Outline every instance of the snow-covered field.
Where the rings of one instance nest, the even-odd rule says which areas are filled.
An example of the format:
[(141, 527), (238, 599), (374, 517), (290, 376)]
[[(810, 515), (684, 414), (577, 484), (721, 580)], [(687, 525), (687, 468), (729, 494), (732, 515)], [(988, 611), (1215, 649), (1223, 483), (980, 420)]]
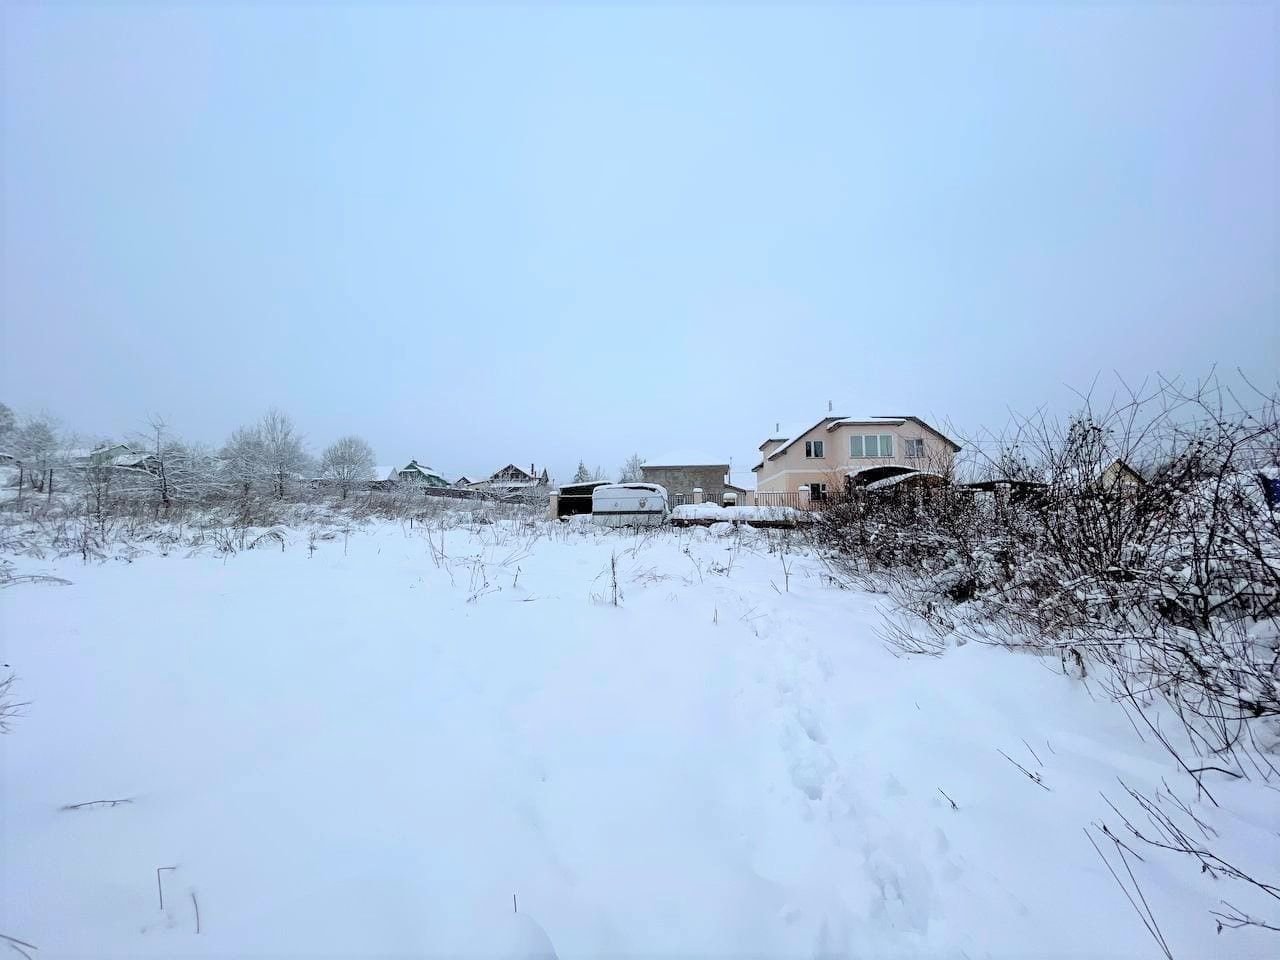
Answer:
[[(144, 553), (128, 562), (15, 558), (15, 573), (54, 573), (72, 584), (18, 583), (0, 591), (1, 660), (19, 674), (26, 714), (0, 742), (0, 932), (39, 947), (34, 956), (368, 956), (497, 955), (536, 920), (560, 957), (631, 956), (923, 957), (1158, 956), (1160, 952), (1082, 831), (1124, 795), (1116, 776), (1137, 788), (1190, 787), (1160, 747), (1140, 739), (1120, 708), (1040, 659), (971, 644), (937, 659), (895, 659), (880, 642), (880, 598), (833, 587), (816, 558), (777, 550), (780, 534), (694, 529), (645, 536), (506, 522), (442, 533), (384, 523), (311, 546), (305, 533), (229, 556)], [(1208, 911), (1225, 892), (1190, 862), (1147, 852), (1134, 872), (1175, 956), (1275, 956), (1280, 941), (1260, 931), (1215, 932)], [(1197, 809), (1232, 855), (1264, 874), (1280, 821), (1276, 793), (1251, 783), (1215, 783), (1222, 809)]]

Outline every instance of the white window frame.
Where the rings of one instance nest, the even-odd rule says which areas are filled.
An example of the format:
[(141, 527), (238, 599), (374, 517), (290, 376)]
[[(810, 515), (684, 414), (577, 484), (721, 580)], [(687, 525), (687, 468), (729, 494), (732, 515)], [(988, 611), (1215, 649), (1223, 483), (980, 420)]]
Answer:
[(825, 459), (825, 445), (823, 440), (811, 440), (805, 442), (805, 459)]
[(828, 499), (827, 487), (826, 483), (812, 482), (807, 485), (808, 489), (808, 494), (810, 501), (824, 501)]
[(904, 456), (909, 459), (923, 459), (925, 455), (925, 443), (923, 438), (906, 438), (904, 441)]
[[(894, 459), (894, 438), (892, 434), (884, 434), (851, 434), (849, 438), (850, 459)], [(872, 441), (871, 446), (877, 452), (867, 453), (868, 440)]]

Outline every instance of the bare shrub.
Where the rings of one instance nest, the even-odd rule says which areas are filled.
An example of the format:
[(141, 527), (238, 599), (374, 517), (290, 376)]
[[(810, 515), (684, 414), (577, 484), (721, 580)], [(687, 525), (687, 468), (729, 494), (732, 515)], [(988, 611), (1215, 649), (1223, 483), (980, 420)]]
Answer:
[[(951, 642), (975, 641), (1025, 649), (1058, 658), (1064, 672), (1098, 677), (1105, 691), (1125, 706), (1140, 733), (1161, 744), (1194, 782), (1197, 796), (1216, 804), (1210, 777), (1280, 781), (1271, 750), (1280, 722), (1280, 529), (1268, 480), (1280, 476), (1280, 420), (1275, 397), (1255, 390), (1245, 403), (1213, 381), (1190, 390), (1164, 381), (1103, 406), (1083, 397), (1083, 407), (1063, 423), (1043, 416), (1015, 420), (1008, 435), (979, 438), (970, 470), (976, 483), (898, 497), (858, 491), (820, 514), (810, 533), (836, 577), (888, 592), (893, 611), (885, 623), (884, 640), (896, 653), (937, 655)], [(1218, 916), (1224, 927), (1269, 924), (1237, 911)], [(1179, 730), (1167, 730), (1151, 714), (1158, 705), (1179, 719)], [(1242, 880), (1229, 870), (1218, 869), (1227, 880)], [(1213, 854), (1197, 849), (1202, 865)], [(1150, 803), (1130, 790), (1131, 801)]]
[(15, 688), (16, 674), (10, 673), (0, 679), (0, 734), (9, 733), (15, 720), (23, 715), (23, 709), (30, 703), (18, 700)]

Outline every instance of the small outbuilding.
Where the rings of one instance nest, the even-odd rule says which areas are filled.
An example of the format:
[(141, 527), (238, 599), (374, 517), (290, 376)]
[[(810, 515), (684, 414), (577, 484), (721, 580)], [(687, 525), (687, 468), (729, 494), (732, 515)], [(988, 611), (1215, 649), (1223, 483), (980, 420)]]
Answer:
[(551, 496), (551, 519), (556, 519), (578, 515), (590, 515), (593, 509), (593, 494), (596, 488), (609, 485), (609, 481), (588, 481), (563, 485)]
[(646, 461), (641, 468), (643, 482), (661, 485), (667, 491), (671, 503), (691, 503), (695, 501), (695, 491), (701, 490), (703, 502), (722, 503), (731, 466), (728, 461), (718, 462), (715, 457), (690, 453), (677, 453)]

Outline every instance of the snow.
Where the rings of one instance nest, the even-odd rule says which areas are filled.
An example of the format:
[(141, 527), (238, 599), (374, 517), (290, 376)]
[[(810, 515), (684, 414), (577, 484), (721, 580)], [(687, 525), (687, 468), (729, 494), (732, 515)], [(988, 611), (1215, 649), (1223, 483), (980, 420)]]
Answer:
[(867, 483), (863, 489), (873, 491), (891, 488), (909, 480), (924, 478), (934, 478), (940, 481), (946, 481), (943, 476), (934, 472), (916, 470), (912, 469), (907, 472), (887, 477)]
[(705, 503), (701, 504), (682, 504), (672, 508), (671, 519), (684, 521), (697, 520), (713, 520), (722, 521), (727, 519), (724, 507), (714, 503)]
[(447, 484), (445, 477), (440, 473), (431, 467), (420, 464), (415, 461), (411, 461), (410, 463), (393, 471), (393, 474), (388, 476), (388, 479), (394, 480), (401, 479), (400, 474), (406, 472), (411, 474), (416, 472), (425, 478), (435, 479)]
[(668, 451), (661, 456), (644, 460), (645, 467), (701, 466), (723, 466), (727, 468), (730, 462), (731, 457), (708, 455), (707, 451), (688, 450)]
[(712, 503), (678, 505), (672, 510), (671, 519), (681, 521), (706, 520), (744, 523), (767, 521), (781, 521), (804, 522), (810, 519), (809, 514), (805, 511), (787, 506), (747, 505), (725, 507)]
[[(831, 586), (822, 563), (790, 543), (788, 531), (673, 529), (630, 536), (584, 526), (502, 520), (472, 529), (375, 524), (329, 541), (288, 529), (286, 545), (223, 556), (142, 546), (101, 564), (13, 556), (13, 573), (56, 573), (71, 585), (23, 583), (0, 590), (0, 658), (19, 674), (26, 713), (0, 741), (0, 932), (39, 946), (38, 957), (421, 956), (1158, 956), (1157, 949), (1081, 831), (1123, 797), (1115, 778), (1150, 791), (1166, 779), (1189, 798), (1195, 793), (1159, 745), (1140, 739), (1122, 711), (1090, 686), (1033, 657), (970, 643), (935, 659), (895, 659), (881, 643), (882, 599)], [(1245, 929), (1216, 935), (1207, 913), (1228, 890), (1175, 856), (1146, 850), (1134, 870), (1175, 956), (1274, 957), (1275, 936)], [(1280, 816), (1271, 790), (1221, 777), (1212, 783), (1222, 807), (1196, 806), (1228, 857), (1262, 874), (1274, 866)], [(1036, 786), (997, 751), (1039, 772), (1048, 790)], [(611, 603), (610, 562), (618, 565), (619, 604)], [(63, 806), (112, 798), (130, 802), (65, 810)]]
[(832, 426), (890, 425), (901, 425), (906, 422), (906, 418), (900, 417), (887, 417), (879, 416), (877, 417), (855, 418), (842, 418), (836, 421)]
[(824, 423), (831, 420), (845, 420), (846, 418), (827, 413), (827, 415), (803, 428), (789, 433), (789, 439), (766, 454), (761, 462), (774, 459), (783, 453), (799, 440), (806, 436)]

